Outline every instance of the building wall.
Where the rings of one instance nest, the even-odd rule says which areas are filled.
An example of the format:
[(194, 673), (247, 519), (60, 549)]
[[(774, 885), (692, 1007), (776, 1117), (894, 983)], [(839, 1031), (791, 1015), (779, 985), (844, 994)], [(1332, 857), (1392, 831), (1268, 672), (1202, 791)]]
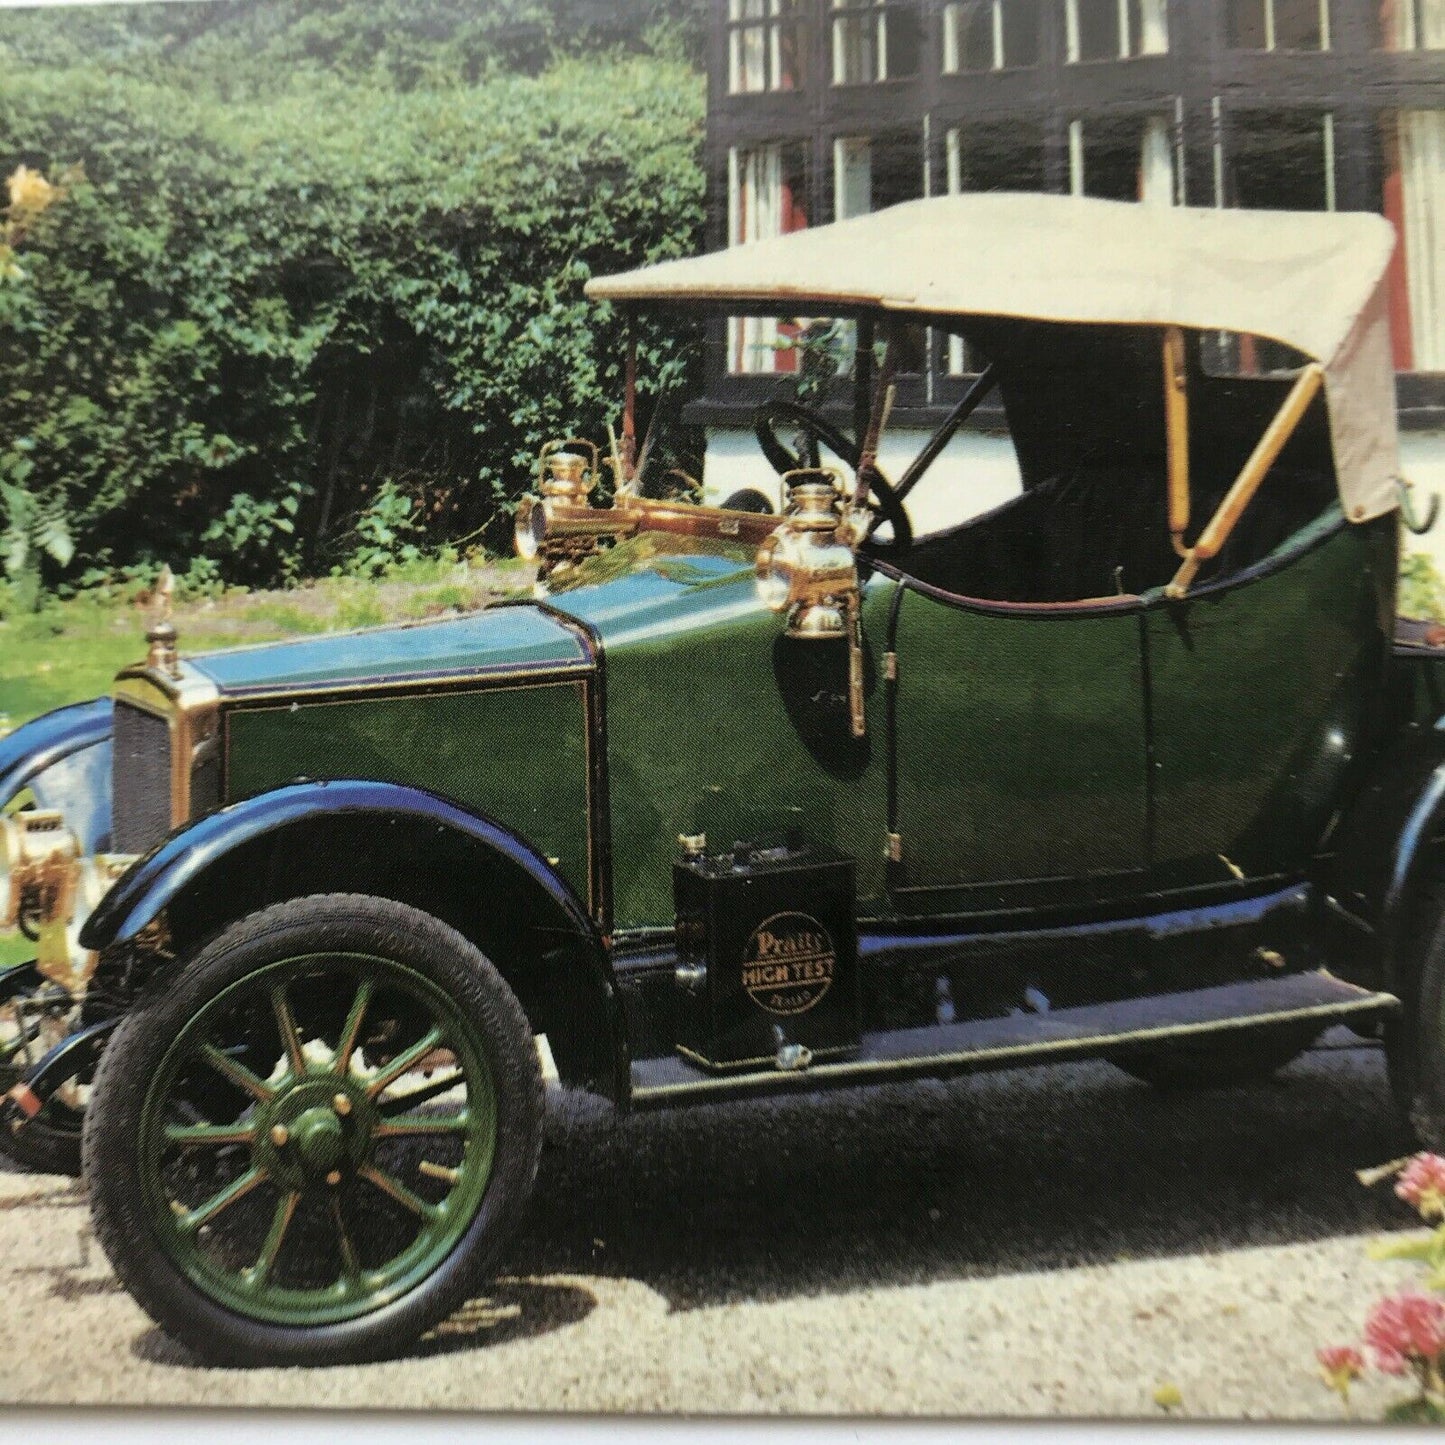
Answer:
[[(924, 195), (977, 189), (1034, 189), (1171, 203), (1378, 211), (1391, 218), (1403, 240), (1390, 287), (1406, 473), (1445, 490), (1445, 0), (793, 0), (715, 0), (710, 51), (707, 156), (712, 249)], [(718, 501), (739, 477), (760, 475), (740, 430), (761, 400), (793, 385), (800, 362), (795, 329), (755, 322), (717, 323), (709, 335), (707, 399), (693, 414), (709, 428), (708, 491)], [(955, 340), (921, 333), (899, 392), (895, 452), (909, 433), (919, 439), (961, 392), (974, 362)], [(984, 413), (941, 460), (945, 472), (998, 478), (1000, 417)], [(1445, 557), (1445, 522), (1436, 546)]]

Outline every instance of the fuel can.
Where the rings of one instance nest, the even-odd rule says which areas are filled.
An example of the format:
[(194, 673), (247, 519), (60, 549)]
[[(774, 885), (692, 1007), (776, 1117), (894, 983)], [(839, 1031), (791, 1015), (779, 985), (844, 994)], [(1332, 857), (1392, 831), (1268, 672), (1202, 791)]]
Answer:
[(678, 985), (681, 990), (678, 1049), (688, 1060), (714, 1069), (803, 1068), (813, 1059), (844, 1054), (857, 1047), (859, 1035), (859, 984), (854, 860), (810, 844), (770, 847), (737, 844), (729, 853), (690, 855), (674, 865)]

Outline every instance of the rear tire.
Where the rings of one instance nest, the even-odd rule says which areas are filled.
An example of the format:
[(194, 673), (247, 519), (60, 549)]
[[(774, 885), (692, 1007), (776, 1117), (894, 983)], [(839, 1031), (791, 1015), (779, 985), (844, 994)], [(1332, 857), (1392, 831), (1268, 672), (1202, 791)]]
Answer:
[[(47, 1099), (40, 1113), (28, 1120), (9, 1097), (0, 1098), (0, 1152), (31, 1172), (76, 1176), (81, 1173), (81, 1137), (85, 1102), (78, 1091), (91, 1083), (88, 1076), (67, 1081)], [(28, 1079), (50, 1048), (64, 1040), (78, 1024), (79, 1010), (65, 990), (39, 976), (32, 987), (18, 989), (0, 1005), (0, 1095), (8, 1095), (12, 1087)]]
[(82, 1135), (84, 1111), (73, 1109), (53, 1097), (33, 1120), (23, 1120), (13, 1104), (7, 1101), (0, 1115), (0, 1151), (22, 1167), (34, 1173), (79, 1177), (82, 1171)]
[(1314, 1024), (1251, 1033), (1232, 1038), (1169, 1045), (1109, 1056), (1110, 1062), (1129, 1075), (1162, 1089), (1192, 1089), (1234, 1087), (1263, 1081), (1279, 1071), (1311, 1046), (1322, 1030)]
[(1424, 939), (1413, 1000), (1405, 991), (1401, 1013), (1386, 1025), (1385, 1041), (1390, 1083), (1400, 1113), (1418, 1143), (1433, 1150), (1445, 1149), (1445, 880), (1435, 880), (1423, 892), (1417, 914), (1420, 938)]
[(393, 1355), (459, 1308), (479, 1287), (530, 1196), (539, 1154), (543, 1088), (530, 1028), (513, 993), (490, 962), (461, 935), (428, 914), (385, 899), (326, 894), (277, 904), (240, 921), (156, 981), (118, 1027), (102, 1058), (86, 1117), (83, 1148), (96, 1233), (122, 1282), (161, 1328), (203, 1359), (235, 1365), (328, 1365)]

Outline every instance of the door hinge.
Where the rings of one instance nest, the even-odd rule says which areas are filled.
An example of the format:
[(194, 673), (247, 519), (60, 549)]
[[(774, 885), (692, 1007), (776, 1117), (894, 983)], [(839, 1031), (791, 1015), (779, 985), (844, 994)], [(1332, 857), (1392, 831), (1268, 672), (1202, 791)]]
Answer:
[(884, 855), (887, 860), (894, 863), (901, 863), (903, 855), (903, 843), (902, 834), (895, 832), (887, 832), (885, 836), (885, 850)]

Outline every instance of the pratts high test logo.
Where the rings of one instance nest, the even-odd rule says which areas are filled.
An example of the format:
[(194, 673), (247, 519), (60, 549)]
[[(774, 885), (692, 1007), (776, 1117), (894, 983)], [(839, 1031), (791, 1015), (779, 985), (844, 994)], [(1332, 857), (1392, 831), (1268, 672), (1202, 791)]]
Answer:
[(801, 912), (784, 912), (768, 918), (753, 932), (744, 949), (742, 963), (742, 984), (749, 995), (763, 1010), (776, 1015), (797, 1015), (814, 1007), (828, 991), (835, 973), (836, 955), (831, 936), (818, 920)]

